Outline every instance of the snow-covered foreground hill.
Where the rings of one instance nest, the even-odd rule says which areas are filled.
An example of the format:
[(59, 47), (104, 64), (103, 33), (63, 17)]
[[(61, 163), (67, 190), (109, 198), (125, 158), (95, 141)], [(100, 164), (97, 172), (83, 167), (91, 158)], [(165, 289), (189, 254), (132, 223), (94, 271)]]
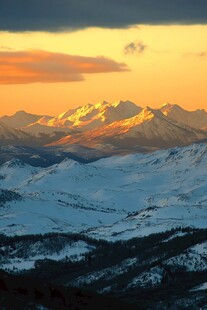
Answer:
[[(194, 144), (187, 147), (170, 149), (149, 154), (140, 154), (106, 158), (89, 164), (83, 164), (67, 159), (61, 163), (47, 168), (35, 168), (14, 159), (0, 166), (0, 189), (4, 190), (0, 192), (1, 207), (0, 212), (0, 232), (9, 235), (18, 235), (54, 232), (80, 232), (95, 238), (100, 238), (112, 241), (140, 236), (148, 235), (178, 227), (186, 227), (207, 228), (207, 144)], [(18, 199), (11, 199), (13, 191), (18, 194)], [(5, 189), (10, 197), (7, 202)]]

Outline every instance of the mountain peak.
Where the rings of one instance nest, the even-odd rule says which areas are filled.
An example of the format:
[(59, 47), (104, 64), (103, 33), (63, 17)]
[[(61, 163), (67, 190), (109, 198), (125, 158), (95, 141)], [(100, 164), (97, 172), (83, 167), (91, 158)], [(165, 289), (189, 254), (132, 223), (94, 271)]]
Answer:
[(155, 110), (151, 108), (152, 107), (147, 106), (143, 108), (143, 112), (144, 111), (148, 112), (147, 111), (149, 112), (153, 112)]
[(148, 106), (144, 107), (140, 113), (140, 115), (144, 115), (142, 116), (147, 115), (145, 116), (150, 115), (156, 116), (155, 115), (159, 114), (159, 111), (155, 110)]
[[(108, 105), (110, 103), (104, 100), (103, 100), (99, 102), (94, 105), (96, 107), (94, 108), (98, 108), (97, 109)], [(88, 105), (91, 107), (93, 107), (93, 105), (91, 104)]]
[(26, 115), (27, 115), (31, 113), (28, 113), (24, 110), (20, 110), (18, 111), (13, 115), (23, 115), (21, 114)]
[(16, 113), (11, 116), (10, 117), (10, 118), (14, 117), (12, 118), (18, 117), (22, 117), (35, 118), (39, 118), (43, 116), (41, 115), (34, 114), (24, 111), (26, 110), (20, 110), (16, 112), (14, 112)]
[(41, 117), (42, 119), (43, 115), (30, 114), (23, 110), (19, 110), (21, 111), (17, 111), (14, 115), (8, 116), (4, 116), (0, 118), (4, 123), (11, 127), (20, 129), (29, 125), (32, 123), (37, 122)]
[(185, 110), (180, 106), (176, 104), (166, 103), (165, 103), (159, 107), (159, 109), (162, 113), (166, 115), (170, 113), (172, 111), (187, 111)]
[(178, 108), (182, 109), (179, 105), (175, 104), (172, 104), (168, 102), (167, 102), (163, 104), (158, 107), (159, 110), (165, 109), (163, 110), (169, 109), (170, 110), (174, 108)]
[(124, 100), (120, 100), (111, 104), (113, 107), (124, 106), (131, 107), (135, 106), (133, 107), (138, 107), (136, 104), (129, 100), (123, 101)]
[(173, 104), (169, 103), (170, 102), (166, 102), (160, 105), (159, 106), (158, 108), (160, 109), (164, 108), (168, 108), (173, 107)]

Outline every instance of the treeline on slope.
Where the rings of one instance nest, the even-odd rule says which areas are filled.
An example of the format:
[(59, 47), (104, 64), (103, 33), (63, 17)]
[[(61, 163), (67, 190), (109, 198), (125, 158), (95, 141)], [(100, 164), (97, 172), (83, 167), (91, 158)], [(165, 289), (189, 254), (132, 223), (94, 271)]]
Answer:
[(39, 244), (43, 248), (44, 248), (46, 252), (53, 253), (58, 253), (67, 246), (70, 246), (76, 242), (81, 241), (86, 242), (89, 246), (94, 247), (99, 246), (106, 243), (105, 241), (98, 241), (95, 239), (88, 238), (87, 236), (78, 234), (56, 233), (48, 233), (43, 235), (41, 234), (31, 235), (7, 236), (3, 234), (0, 234), (0, 263), (10, 258), (14, 258), (14, 257), (27, 259), (31, 255), (39, 254), (40, 253), (35, 253), (33, 248), (33, 253), (31, 253), (31, 249), (32, 245)]
[(205, 307), (207, 304), (207, 296), (206, 291), (191, 291), (192, 288), (200, 285), (201, 283), (205, 283), (207, 278), (207, 272), (188, 272), (180, 270), (174, 271), (173, 274), (169, 268), (169, 272), (166, 277), (159, 286), (154, 287), (150, 288), (136, 288), (129, 291), (120, 293), (114, 292), (115, 293), (110, 295), (120, 297), (125, 301), (129, 301), (133, 304), (139, 305), (141, 309), (145, 309), (154, 310), (152, 309), (163, 310), (188, 309), (195, 310), (206, 309)]
[(1, 189), (0, 187), (0, 207), (2, 206), (7, 202), (16, 200), (18, 201), (22, 199), (21, 195), (13, 191), (9, 190)]
[[(85, 254), (84, 261), (81, 261), (81, 266), (85, 266), (85, 273), (96, 270), (113, 266), (124, 260), (129, 258), (138, 257), (140, 262), (145, 262), (148, 268), (150, 264), (152, 266), (174, 256), (178, 255), (193, 245), (206, 241), (207, 229), (201, 229), (182, 228), (178, 229), (173, 229), (164, 233), (152, 234), (150, 236), (139, 238), (135, 238), (125, 241), (108, 242), (104, 240), (97, 240), (81, 234), (52, 233), (33, 235), (7, 236), (3, 234), (0, 234), (0, 245), (8, 249), (17, 251), (19, 246), (21, 247), (21, 251), (24, 252), (23, 248), (27, 248), (37, 242), (43, 242), (51, 250), (58, 251), (68, 244), (79, 241), (84, 241), (89, 245), (95, 248), (90, 252)], [(28, 273), (41, 276), (43, 268), (49, 279), (52, 275), (51, 268), (48, 268), (48, 273), (47, 270), (47, 265), (50, 267), (54, 264), (57, 268), (63, 264), (64, 268), (64, 276), (67, 268), (71, 264), (70, 260), (63, 260), (58, 262), (51, 260), (38, 260), (36, 263), (36, 268)], [(181, 236), (175, 236), (171, 241), (163, 242), (175, 234), (181, 231), (188, 234)], [(0, 251), (1, 256), (7, 255), (7, 253)], [(152, 262), (152, 257), (156, 258), (156, 262)], [(80, 262), (72, 263), (78, 266)], [(143, 265), (141, 268), (143, 271), (146, 269)], [(73, 275), (67, 275), (72, 279)], [(91, 264), (87, 264), (89, 260)]]
[[(126, 241), (108, 242), (101, 240), (95, 240), (79, 234), (63, 234), (55, 233), (43, 235), (33, 235), (9, 237), (4, 235), (0, 235), (0, 243), (6, 246), (15, 247), (20, 243), (27, 247), (33, 243), (50, 239), (54, 250), (60, 249), (60, 241), (63, 242), (62, 246), (68, 242), (72, 242), (81, 240), (95, 247), (90, 252), (85, 253), (81, 261), (76, 262), (66, 259), (59, 261), (48, 260), (48, 259), (36, 261), (35, 268), (28, 271), (21, 272), (21, 277), (51, 281), (53, 284), (66, 286), (76, 278), (107, 268), (111, 268), (113, 279), (99, 278), (91, 284), (83, 283), (81, 289), (97, 292), (104, 288), (113, 284), (113, 289), (105, 296), (119, 298), (133, 304), (139, 305), (143, 309), (170, 309), (176, 301), (179, 310), (183, 308), (185, 304), (192, 305), (191, 310), (194, 307), (201, 307), (206, 301), (205, 293), (199, 292), (189, 292), (190, 289), (206, 281), (207, 272), (190, 272), (181, 267), (171, 269), (170, 266), (164, 266), (165, 270), (165, 274), (160, 285), (153, 288), (132, 288), (126, 291), (125, 289), (130, 280), (143, 272), (148, 270), (156, 266), (163, 267), (163, 261), (180, 254), (187, 249), (195, 245), (206, 241), (207, 229), (200, 230), (188, 228), (183, 229), (181, 228), (141, 238), (135, 238)], [(113, 274), (113, 267), (128, 259), (136, 257), (138, 262), (128, 267), (126, 272), (122, 274)], [(175, 236), (179, 232), (187, 233), (181, 236)]]

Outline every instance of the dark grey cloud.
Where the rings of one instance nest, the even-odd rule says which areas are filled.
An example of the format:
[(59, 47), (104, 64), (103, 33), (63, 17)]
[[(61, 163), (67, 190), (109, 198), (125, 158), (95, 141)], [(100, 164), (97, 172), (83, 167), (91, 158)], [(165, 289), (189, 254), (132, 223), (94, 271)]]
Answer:
[(145, 52), (145, 50), (149, 47), (141, 41), (135, 41), (133, 42), (132, 42), (126, 45), (124, 49), (124, 54), (141, 54)]
[(137, 24), (207, 24), (207, 0), (0, 0), (0, 30), (13, 31), (60, 31), (80, 29), (93, 26), (115, 28), (122, 28)]

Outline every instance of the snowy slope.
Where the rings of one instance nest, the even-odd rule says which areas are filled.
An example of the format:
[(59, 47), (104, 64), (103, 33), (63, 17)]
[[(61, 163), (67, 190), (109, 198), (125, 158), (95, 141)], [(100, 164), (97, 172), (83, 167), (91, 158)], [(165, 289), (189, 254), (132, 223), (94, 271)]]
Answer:
[(194, 144), (188, 147), (165, 150), (146, 155), (140, 154), (102, 159), (96, 162), (88, 164), (80, 164), (71, 160), (66, 160), (59, 164), (46, 168), (36, 168), (13, 161), (0, 166), (0, 188), (16, 191), (23, 197), (23, 201), (16, 201), (8, 203), (6, 208), (0, 209), (0, 232), (13, 235), (14, 234), (41, 233), (54, 231), (77, 232), (83, 232), (96, 238), (103, 238), (108, 240), (127, 239), (137, 236), (141, 236), (170, 229), (174, 227), (207, 227), (207, 180), (206, 176), (207, 156), (207, 144)]

